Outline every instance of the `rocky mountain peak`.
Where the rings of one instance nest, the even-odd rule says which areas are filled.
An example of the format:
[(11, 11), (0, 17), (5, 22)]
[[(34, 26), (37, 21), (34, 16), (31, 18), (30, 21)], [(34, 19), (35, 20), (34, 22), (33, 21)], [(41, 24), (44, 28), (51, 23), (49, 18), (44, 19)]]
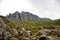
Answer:
[(21, 13), (17, 11), (12, 14), (11, 13), (6, 17), (9, 18), (14, 19), (22, 21), (34, 21), (43, 20), (46, 19), (44, 20), (49, 20), (51, 19), (44, 18), (40, 18), (40, 17), (29, 12), (26, 12), (22, 11)]

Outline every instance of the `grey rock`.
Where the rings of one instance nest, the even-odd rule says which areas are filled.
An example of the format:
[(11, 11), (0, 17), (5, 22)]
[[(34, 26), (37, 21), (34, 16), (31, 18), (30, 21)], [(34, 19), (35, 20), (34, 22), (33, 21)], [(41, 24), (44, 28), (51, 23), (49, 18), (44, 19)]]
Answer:
[(12, 37), (13, 35), (13, 37), (18, 35), (18, 33), (16, 29), (11, 29), (11, 32), (10, 30)]
[(10, 13), (11, 14), (7, 15), (7, 18), (12, 19), (23, 21), (33, 21), (44, 20), (51, 20), (48, 18), (40, 18), (40, 17), (29, 12), (26, 12), (22, 11), (21, 13), (17, 11), (12, 14)]

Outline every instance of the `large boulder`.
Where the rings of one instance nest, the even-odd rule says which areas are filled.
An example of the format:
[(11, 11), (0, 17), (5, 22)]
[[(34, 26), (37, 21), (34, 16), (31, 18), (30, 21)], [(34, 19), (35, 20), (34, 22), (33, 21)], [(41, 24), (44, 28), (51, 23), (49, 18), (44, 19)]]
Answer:
[(12, 35), (13, 36), (17, 36), (18, 34), (17, 30), (15, 29), (11, 29), (11, 31), (10, 31)]
[(46, 40), (46, 35), (41, 35), (39, 39), (40, 40)]
[(6, 40), (11, 37), (11, 36), (10, 32), (6, 31), (4, 31), (3, 34), (4, 40)]

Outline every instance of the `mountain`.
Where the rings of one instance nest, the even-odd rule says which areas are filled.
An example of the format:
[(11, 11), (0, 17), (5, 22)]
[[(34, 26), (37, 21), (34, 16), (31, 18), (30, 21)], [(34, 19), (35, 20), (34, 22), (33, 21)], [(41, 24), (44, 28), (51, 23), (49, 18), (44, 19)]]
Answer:
[[(57, 20), (54, 20), (54, 21), (52, 20), (51, 21), (46, 21), (46, 20), (50, 20), (49, 18), (41, 18), (33, 14), (28, 12), (24, 12), (24, 11), (20, 13), (17, 11), (12, 14), (10, 14), (6, 17), (5, 16), (0, 16), (0, 40), (27, 40), (28, 39), (28, 40), (44, 40), (47, 39), (47, 40), (55, 40), (56, 39), (57, 40), (58, 37), (58, 40), (60, 40), (59, 36), (60, 37), (60, 24), (59, 23), (60, 23), (60, 19)], [(43, 20), (43, 21), (39, 21), (39, 22), (31, 22), (31, 21)], [(15, 21), (11, 21), (11, 20), (15, 20)], [(17, 20), (19, 20), (18, 22)], [(58, 29), (58, 32), (57, 29)], [(10, 19), (12, 19), (10, 20)], [(20, 21), (22, 21), (20, 22)], [(51, 24), (53, 24), (51, 25)], [(55, 25), (57, 25), (55, 26)], [(34, 35), (36, 35), (34, 36)], [(46, 36), (46, 35), (48, 35)], [(56, 36), (54, 37), (54, 36)], [(45, 21), (44, 20), (45, 20)], [(47, 24), (47, 25), (46, 25)], [(54, 26), (53, 25), (54, 25)], [(58, 26), (57, 26), (58, 25)], [(53, 38), (52, 38), (53, 37)]]
[(48, 18), (40, 18), (40, 17), (29, 12), (26, 12), (22, 11), (21, 13), (17, 11), (12, 14), (13, 13), (11, 13), (6, 17), (12, 19), (16, 20), (27, 21), (33, 21), (44, 20), (51, 20)]

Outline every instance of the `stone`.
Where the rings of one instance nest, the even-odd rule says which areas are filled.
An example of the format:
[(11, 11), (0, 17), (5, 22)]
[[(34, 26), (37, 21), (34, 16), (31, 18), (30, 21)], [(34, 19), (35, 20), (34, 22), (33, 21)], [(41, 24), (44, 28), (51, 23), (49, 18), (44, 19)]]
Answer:
[(11, 32), (12, 36), (17, 36), (18, 34), (17, 30), (15, 29), (13, 29), (9, 32)]

